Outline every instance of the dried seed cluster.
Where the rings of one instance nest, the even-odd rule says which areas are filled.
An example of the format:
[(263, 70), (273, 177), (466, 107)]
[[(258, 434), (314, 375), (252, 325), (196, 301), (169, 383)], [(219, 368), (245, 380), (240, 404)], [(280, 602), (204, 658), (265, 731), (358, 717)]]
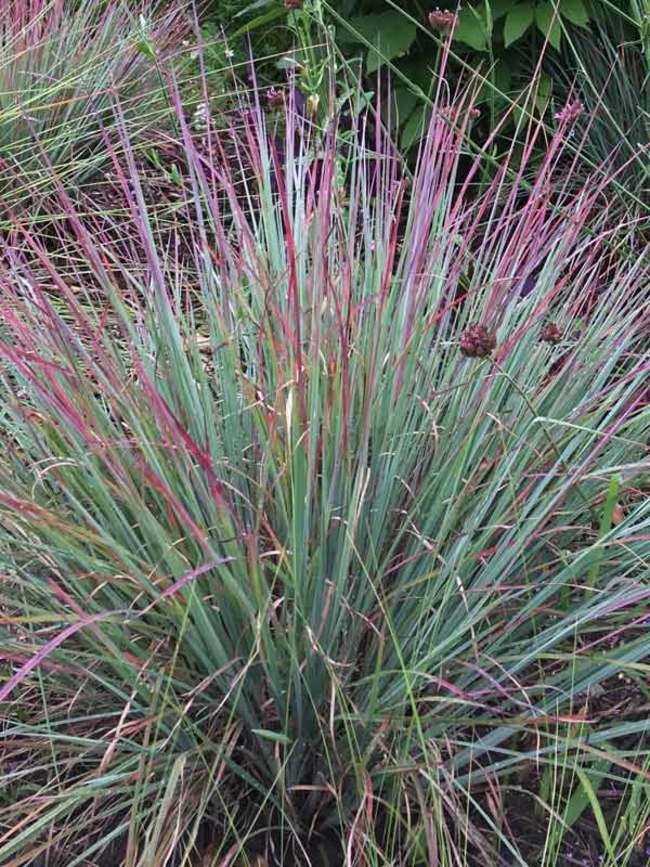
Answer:
[(496, 339), (494, 335), (485, 325), (479, 324), (474, 324), (469, 327), (461, 334), (460, 341), (460, 352), (467, 357), (474, 358), (489, 357), (496, 347)]

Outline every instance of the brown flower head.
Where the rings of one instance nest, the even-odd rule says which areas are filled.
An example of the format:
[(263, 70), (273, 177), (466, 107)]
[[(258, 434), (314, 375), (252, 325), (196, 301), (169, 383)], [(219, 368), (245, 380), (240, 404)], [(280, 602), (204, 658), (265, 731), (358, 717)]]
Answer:
[(474, 358), (487, 357), (493, 352), (496, 347), (496, 339), (494, 335), (486, 326), (479, 324), (469, 326), (461, 335), (460, 340), (460, 352), (467, 357)]
[(430, 12), (428, 18), (431, 28), (442, 33), (447, 33), (457, 26), (458, 22), (458, 16), (455, 12), (442, 10), (438, 8)]
[(283, 92), (281, 89), (274, 87), (270, 87), (266, 93), (267, 101), (270, 107), (274, 107), (283, 106), (284, 96)]
[(562, 336), (560, 329), (557, 324), (550, 322), (545, 324), (541, 332), (540, 339), (544, 342), (555, 345), (561, 342)]

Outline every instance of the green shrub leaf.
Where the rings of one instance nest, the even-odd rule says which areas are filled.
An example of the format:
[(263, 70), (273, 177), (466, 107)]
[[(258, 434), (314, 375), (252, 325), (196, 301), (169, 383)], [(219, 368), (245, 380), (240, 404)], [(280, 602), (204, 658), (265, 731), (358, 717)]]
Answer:
[(552, 95), (553, 87), (553, 79), (546, 73), (542, 73), (540, 77), (535, 98), (535, 105), (541, 117), (544, 113)]
[(510, 10), (506, 16), (504, 26), (504, 37), (505, 47), (509, 46), (523, 36), (526, 31), (530, 28), (534, 21), (534, 7), (529, 3), (524, 3), (516, 6)]
[(420, 108), (416, 108), (410, 115), (408, 119), (403, 126), (400, 138), (400, 144), (403, 150), (407, 150), (417, 142), (419, 138), (423, 135), (430, 120), (431, 110), (427, 105)]
[(486, 26), (479, 14), (473, 8), (466, 8), (459, 13), (459, 22), (454, 32), (454, 38), (463, 43), (478, 51), (488, 51), (488, 36)]
[(562, 31), (559, 17), (551, 2), (545, 2), (535, 7), (535, 20), (538, 28), (556, 50), (559, 50), (561, 46)]
[(588, 26), (590, 18), (587, 10), (584, 4), (584, 0), (563, 0), (561, 7), (561, 12), (562, 16), (575, 25), (582, 27)]
[(513, 0), (494, 0), (490, 5), (490, 13), (493, 21), (496, 21), (508, 13), (512, 8), (513, 4)]
[(286, 10), (282, 7), (276, 7), (256, 17), (252, 20), (243, 25), (233, 33), (233, 38), (236, 38), (272, 22), (279, 18), (287, 16)]
[[(397, 114), (397, 121), (401, 127), (411, 115), (419, 101), (418, 97), (413, 91), (403, 88), (399, 88), (395, 94), (395, 99)], [(417, 114), (422, 118), (422, 112), (418, 110)]]
[(390, 11), (382, 13), (366, 15), (355, 19), (350, 25), (363, 37), (362, 41), (371, 43), (377, 50), (370, 49), (367, 64), (367, 72), (374, 72), (383, 62), (392, 60), (407, 53), (416, 38), (416, 27), (412, 22), (396, 11)]
[(255, 10), (273, 5), (280, 6), (275, 0), (254, 0), (256, 1), (247, 5), (238, 11), (234, 13), (234, 17), (238, 18), (248, 14)]

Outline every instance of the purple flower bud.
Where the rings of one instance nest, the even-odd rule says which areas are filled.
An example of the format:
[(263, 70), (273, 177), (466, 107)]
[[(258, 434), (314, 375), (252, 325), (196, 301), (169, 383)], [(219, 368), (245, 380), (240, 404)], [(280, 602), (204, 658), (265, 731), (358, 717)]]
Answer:
[(584, 109), (582, 102), (577, 99), (566, 104), (562, 110), (554, 115), (555, 119), (563, 123), (570, 123), (583, 113)]

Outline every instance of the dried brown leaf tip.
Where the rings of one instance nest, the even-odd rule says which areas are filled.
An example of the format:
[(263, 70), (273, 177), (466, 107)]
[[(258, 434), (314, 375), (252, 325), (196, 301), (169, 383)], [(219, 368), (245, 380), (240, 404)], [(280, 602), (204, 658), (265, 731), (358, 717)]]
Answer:
[(496, 347), (496, 339), (494, 335), (485, 325), (479, 324), (474, 324), (466, 329), (461, 335), (460, 340), (460, 352), (467, 357), (474, 358), (489, 357)]
[(561, 331), (557, 324), (550, 322), (543, 326), (540, 336), (541, 341), (548, 343), (552, 345), (560, 344), (562, 337)]

